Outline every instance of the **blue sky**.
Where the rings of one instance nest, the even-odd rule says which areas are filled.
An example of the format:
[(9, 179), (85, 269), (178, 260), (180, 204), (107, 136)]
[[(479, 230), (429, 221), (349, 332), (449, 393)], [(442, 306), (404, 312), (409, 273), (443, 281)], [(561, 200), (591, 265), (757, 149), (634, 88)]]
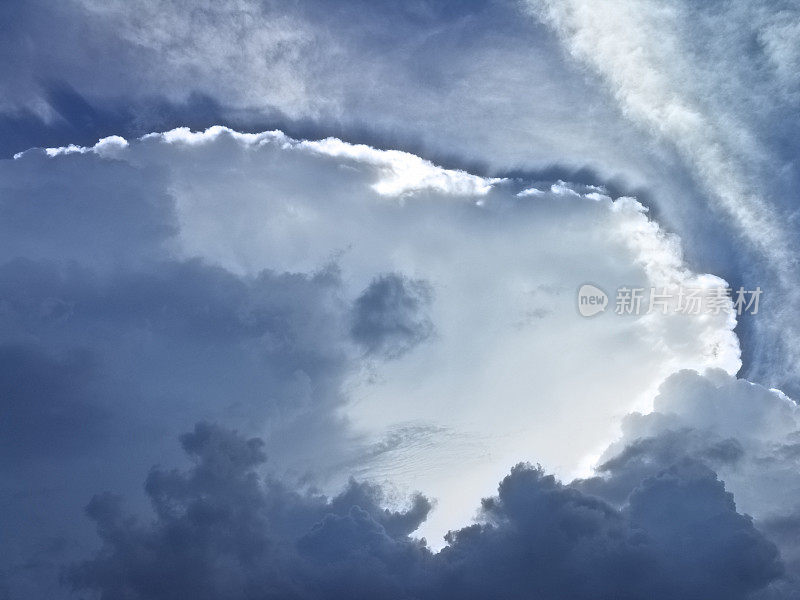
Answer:
[[(284, 598), (796, 598), (800, 579), (798, 438), (800, 434), (797, 227), (800, 8), (797, 3), (547, 0), (464, 2), (160, 1), (0, 3), (0, 469), (0, 599)], [(678, 295), (691, 288), (707, 300), (718, 289), (762, 289), (758, 314), (739, 314), (729, 301), (703, 314), (680, 314)], [(675, 300), (668, 308), (621, 316), (613, 309), (619, 287), (662, 290)], [(587, 282), (609, 294), (608, 310), (587, 319), (576, 310), (576, 291)]]

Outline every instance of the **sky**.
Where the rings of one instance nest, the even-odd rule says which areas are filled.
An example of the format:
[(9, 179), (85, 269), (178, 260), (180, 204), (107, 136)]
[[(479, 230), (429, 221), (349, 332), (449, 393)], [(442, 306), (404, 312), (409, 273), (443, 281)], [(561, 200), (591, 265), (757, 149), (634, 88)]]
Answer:
[(0, 551), (0, 600), (336, 599), (800, 599), (800, 353), (798, 249), (800, 6), (796, 1), (506, 0), (313, 1), (34, 0), (0, 3)]

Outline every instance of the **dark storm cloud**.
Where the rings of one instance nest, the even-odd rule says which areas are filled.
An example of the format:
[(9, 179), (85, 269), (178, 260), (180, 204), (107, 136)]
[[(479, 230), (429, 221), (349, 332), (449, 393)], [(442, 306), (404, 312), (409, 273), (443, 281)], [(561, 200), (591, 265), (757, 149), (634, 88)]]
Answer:
[(351, 331), (354, 339), (370, 354), (382, 355), (387, 358), (397, 358), (409, 351), (429, 337), (433, 330), (433, 324), (424, 311), (432, 301), (433, 292), (430, 285), (424, 281), (409, 279), (395, 273), (377, 277), (355, 301)]
[(654, 436), (637, 438), (629, 442), (622, 451), (597, 466), (598, 477), (575, 482), (575, 486), (587, 492), (601, 496), (614, 503), (621, 504), (642, 480), (686, 459), (702, 461), (714, 468), (725, 466), (734, 466), (746, 454), (741, 443), (735, 438), (721, 439), (713, 435), (673, 423), (674, 429), (667, 425), (666, 430)]
[[(148, 336), (152, 351), (162, 352), (177, 346), (223, 350), (243, 355), (252, 349), (255, 361), (281, 379), (301, 370), (324, 378), (326, 373), (334, 377), (343, 359), (336, 337), (336, 321), (326, 311), (326, 303), (335, 309), (338, 280), (335, 270), (321, 272), (315, 276), (264, 272), (253, 278), (240, 278), (220, 268), (204, 265), (199, 260), (154, 262), (134, 270), (119, 269), (108, 276), (73, 264), (63, 266), (50, 262), (17, 259), (0, 266), (0, 297), (3, 307), (0, 318), (5, 336), (11, 339), (24, 339), (31, 336), (44, 337), (52, 347), (102, 349), (108, 364), (110, 353), (123, 351), (126, 339), (141, 335)], [(204, 369), (216, 368), (199, 354), (192, 360)]]
[[(800, 577), (800, 557), (795, 534), (800, 508), (795, 499), (799, 488), (796, 445), (799, 433), (796, 404), (780, 393), (711, 370), (705, 376), (687, 370), (673, 375), (665, 381), (655, 402), (655, 411), (645, 415), (634, 413), (623, 421), (623, 439), (607, 450), (594, 478), (572, 482), (575, 488), (603, 499), (620, 508), (632, 504), (643, 480), (653, 480), (683, 464), (693, 463), (716, 472), (736, 498), (739, 510), (752, 514), (755, 527), (779, 548), (785, 572), (755, 597), (774, 599), (796, 598)], [(665, 523), (663, 528), (680, 536), (678, 523)], [(647, 502), (648, 510), (658, 510), (658, 502)], [(699, 500), (705, 493), (699, 490), (690, 493)]]
[[(271, 428), (272, 467), (312, 476), (336, 460), (343, 425), (333, 411), (341, 404), (340, 384), (348, 369), (350, 302), (343, 297), (336, 265), (322, 265), (313, 273), (260, 272), (244, 277), (194, 259), (177, 258), (168, 247), (177, 234), (177, 218), (166, 169), (138, 166), (108, 158), (73, 155), (53, 159), (37, 152), (0, 164), (0, 378), (0, 471), (5, 483), (0, 489), (4, 543), (0, 549), (1, 573), (11, 598), (57, 597), (64, 593), (53, 586), (59, 563), (56, 559), (33, 570), (27, 566), (46, 540), (58, 535), (70, 541), (59, 561), (74, 554), (85, 536), (85, 524), (74, 518), (87, 492), (101, 480), (125, 494), (134, 494), (143, 473), (156, 461), (174, 458), (170, 438), (199, 418), (210, 418), (250, 431)], [(284, 442), (308, 435), (302, 448)]]
[(530, 597), (531, 590), (545, 598), (742, 598), (780, 574), (776, 549), (755, 530), (749, 518), (736, 513), (732, 498), (712, 471), (694, 462), (685, 462), (641, 481), (620, 512), (595, 497), (585, 495), (570, 486), (563, 486), (539, 470), (517, 467), (501, 484), (498, 498), (484, 501), (484, 512), (495, 526), (467, 529), (454, 535), (454, 545), (442, 552), (464, 571), (455, 574), (462, 591), (452, 597), (490, 598), (495, 590), (503, 590), (505, 598)]
[(0, 468), (19, 468), (20, 461), (30, 469), (26, 459), (71, 453), (93, 447), (102, 431), (104, 412), (96, 404), (97, 391), (92, 389), (95, 361), (90, 352), (75, 352), (64, 358), (53, 358), (36, 346), (9, 344), (0, 344), (0, 400), (2, 404), (2, 414), (0, 418)]
[(169, 248), (178, 234), (177, 217), (167, 169), (78, 154), (53, 158), (34, 152), (0, 165), (4, 177), (0, 189), (0, 327), (0, 342), (34, 347), (56, 357), (82, 353), (94, 358), (92, 376), (97, 393), (89, 403), (110, 407), (132, 426), (157, 407), (161, 426), (181, 417), (182, 407), (193, 406), (196, 417), (233, 418), (243, 422), (281, 410), (286, 418), (318, 409), (312, 420), (324, 420), (326, 411), (338, 403), (338, 380), (343, 376), (349, 339), (346, 319), (347, 301), (341, 297), (336, 265), (320, 265), (314, 274), (263, 272), (244, 277), (196, 259), (179, 259)]
[[(66, 578), (79, 589), (100, 589), (103, 598), (167, 598), (184, 597), (217, 599), (257, 597), (268, 598), (297, 598), (328, 594), (329, 590), (315, 590), (318, 566), (324, 568), (340, 563), (348, 568), (377, 551), (371, 560), (389, 570), (401, 568), (391, 560), (404, 552), (413, 556), (425, 550), (404, 536), (424, 518), (430, 505), (418, 497), (409, 511), (394, 512), (380, 508), (380, 489), (351, 482), (343, 494), (331, 500), (317, 494), (295, 492), (276, 481), (260, 482), (253, 469), (265, 459), (259, 440), (244, 438), (212, 424), (198, 424), (193, 432), (182, 437), (183, 447), (197, 463), (189, 472), (152, 470), (145, 485), (157, 517), (153, 524), (140, 524), (125, 518), (118, 497), (106, 494), (95, 497), (89, 505), (88, 514), (96, 523), (105, 547), (96, 558), (70, 569)], [(373, 579), (371, 587), (356, 592), (363, 597), (377, 586), (387, 585), (387, 574), (359, 568), (361, 576)], [(342, 576), (338, 569), (328, 576), (336, 579)]]
[[(276, 469), (295, 468), (302, 474), (322, 469), (336, 458), (343, 426), (333, 414), (341, 399), (338, 389), (346, 370), (347, 329), (344, 308), (338, 309), (338, 278), (333, 270), (313, 276), (265, 272), (254, 278), (242, 278), (195, 261), (166, 261), (108, 274), (75, 265), (19, 259), (0, 265), (0, 401), (0, 472), (6, 482), (0, 490), (4, 543), (0, 559), (7, 567), (11, 597), (57, 597), (58, 591), (36, 587), (52, 580), (63, 557), (34, 571), (25, 566), (45, 538), (58, 534), (71, 540), (84, 538), (84, 523), (74, 519), (73, 508), (100, 479), (127, 494), (133, 492), (147, 465), (173, 455), (164, 436), (185, 426), (185, 420), (204, 415), (255, 430), (270, 423)], [(284, 442), (308, 435), (302, 447)], [(79, 547), (70, 542), (66, 556)]]
[(448, 534), (449, 545), (436, 556), (409, 535), (425, 517), (431, 505), (419, 495), (405, 512), (383, 509), (380, 488), (352, 482), (342, 494), (331, 499), (313, 493), (293, 491), (275, 480), (261, 482), (253, 469), (263, 461), (262, 443), (209, 424), (199, 424), (181, 442), (196, 464), (189, 472), (152, 470), (145, 485), (157, 519), (150, 525), (125, 518), (119, 498), (106, 494), (95, 497), (87, 509), (104, 544), (97, 556), (70, 568), (65, 578), (77, 589), (97, 589), (103, 598), (139, 598), (143, 600), (180, 597), (232, 600), (243, 598), (529, 598), (546, 599), (693, 598), (706, 600), (743, 598), (781, 575), (776, 548), (755, 530), (749, 517), (737, 513), (733, 499), (711, 469), (687, 459), (640, 481), (621, 510), (558, 481), (536, 468), (520, 464), (500, 483), (498, 496), (483, 500), (480, 523)]

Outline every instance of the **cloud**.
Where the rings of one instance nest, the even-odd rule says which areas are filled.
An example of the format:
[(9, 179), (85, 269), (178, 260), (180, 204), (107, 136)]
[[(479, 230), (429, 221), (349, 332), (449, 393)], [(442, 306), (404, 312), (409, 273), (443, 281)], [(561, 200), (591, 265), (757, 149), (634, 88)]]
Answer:
[[(787, 78), (787, 67), (794, 59), (781, 40), (799, 19), (796, 9), (783, 4), (772, 5), (742, 0), (722, 6), (680, 2), (664, 6), (658, 3), (621, 0), (599, 10), (593, 2), (573, 0), (564, 2), (528, 1), (529, 11), (556, 32), (570, 57), (600, 75), (624, 115), (645, 130), (675, 146), (714, 205), (735, 225), (735, 235), (750, 248), (742, 276), (758, 279), (774, 293), (772, 308), (755, 321), (756, 334), (747, 338), (754, 354), (748, 367), (749, 377), (778, 386), (796, 386), (798, 349), (794, 320), (797, 306), (793, 291), (798, 281), (796, 237), (790, 216), (792, 209), (785, 202), (787, 191), (796, 187), (797, 171), (782, 139), (795, 122), (785, 112), (797, 102), (797, 77)], [(781, 335), (790, 328), (792, 335)]]
[[(796, 184), (796, 7), (739, 0), (725, 5), (615, 1), (602, 15), (584, 1), (529, 3), (538, 19), (520, 19), (520, 4), (509, 2), (338, 3), (200, 2), (188, 12), (181, 2), (67, 0), (56, 7), (37, 1), (1, 6), (0, 149), (16, 159), (0, 162), (0, 378), (10, 459), (3, 469), (0, 595), (55, 598), (57, 565), (87, 555), (95, 540), (77, 516), (92, 490), (113, 489), (127, 499), (124, 512), (113, 496), (99, 496), (90, 508), (105, 548), (71, 573), (73, 584), (114, 597), (226, 596), (329, 597), (525, 596), (622, 597), (791, 597), (800, 556), (791, 534), (797, 521), (797, 418), (793, 403), (780, 393), (733, 378), (742, 363), (734, 326), (744, 336), (746, 374), (771, 386), (792, 381), (797, 362), (793, 201)], [(767, 288), (761, 316), (738, 324), (730, 307), (700, 320), (656, 313), (629, 320), (612, 314), (614, 290), (621, 285), (670, 290), (728, 285)], [(613, 298), (606, 313), (584, 321), (575, 311), (575, 290), (589, 282)], [(202, 418), (182, 442), (194, 468), (151, 471), (144, 497), (138, 484), (153, 463), (182, 464), (171, 440)], [(511, 463), (534, 458), (545, 468), (516, 467), (471, 527), (462, 528)], [(565, 485), (544, 474), (585, 475), (600, 454), (597, 475)], [(418, 488), (438, 501), (418, 495), (401, 508), (391, 501)], [(447, 529), (455, 530), (445, 551), (433, 554)], [(618, 418), (634, 408), (616, 445)], [(778, 546), (787, 572), (782, 578), (772, 542)], [(428, 535), (428, 547), (408, 535)]]
[[(2, 247), (4, 259), (0, 265), (0, 389), (3, 400), (3, 525), (6, 543), (0, 553), (10, 597), (57, 597), (63, 593), (55, 583), (60, 564), (77, 554), (87, 540), (85, 523), (72, 518), (98, 480), (134, 498), (133, 508), (141, 510), (138, 482), (153, 462), (174, 456), (169, 438), (198, 418), (213, 418), (263, 431), (270, 429), (275, 463), (307, 473), (321, 446), (331, 462), (339, 462), (344, 426), (334, 412), (342, 403), (341, 386), (350, 353), (357, 354), (349, 335), (349, 299), (343, 298), (336, 268), (323, 265), (309, 274), (264, 271), (243, 277), (197, 259), (176, 257), (166, 248), (178, 230), (173, 199), (157, 165), (141, 168), (115, 160), (111, 154), (123, 146), (106, 143), (96, 173), (81, 153), (48, 157), (44, 153), (4, 163)], [(29, 561), (53, 537), (67, 540), (49, 561)], [(290, 448), (279, 440), (296, 436), (299, 428), (316, 443)], [(63, 169), (49, 170), (55, 160), (63, 161)]]
[(615, 4), (612, 18), (603, 18), (591, 3), (577, 2), (532, 4), (532, 9), (556, 30), (573, 56), (589, 65), (605, 77), (624, 112), (631, 118), (671, 140), (689, 160), (699, 165), (698, 175), (727, 212), (736, 220), (744, 236), (759, 249), (770, 253), (778, 261), (777, 268), (785, 268), (788, 264), (787, 248), (779, 222), (766, 201), (758, 196), (745, 182), (733, 150), (724, 148), (723, 136), (730, 135), (743, 139), (744, 134), (722, 130), (704, 109), (693, 85), (683, 85), (692, 71), (681, 51), (680, 8), (659, 8), (653, 4), (638, 5), (623, 1)]
[[(0, 395), (3, 399), (3, 417), (0, 421), (0, 446), (4, 468), (14, 470), (30, 468), (29, 459), (77, 452), (92, 448), (103, 431), (104, 411), (97, 406), (97, 391), (92, 387), (96, 359), (89, 353), (76, 352), (65, 358), (51, 358), (39, 347), (6, 343), (0, 346)], [(51, 308), (57, 316), (62, 307), (54, 303)]]
[(432, 334), (433, 325), (425, 315), (420, 313), (432, 300), (432, 291), (430, 285), (423, 281), (412, 281), (393, 273), (376, 278), (355, 301), (353, 321), (351, 332), (355, 340), (365, 348), (367, 352), (382, 355), (388, 358), (397, 358), (428, 338)]
[(655, 177), (672, 188), (686, 173), (661, 178), (666, 164), (675, 162), (670, 149), (657, 148), (616, 114), (590, 80), (562, 59), (556, 40), (544, 27), (520, 17), (517, 3), (483, 2), (401, 5), (347, 1), (333, 11), (315, 0), (279, 5), (247, 0), (222, 5), (204, 2), (187, 12), (180, 2), (130, 3), (70, 0), (51, 12), (45, 2), (6, 7), (7, 59), (0, 74), (7, 92), (1, 107), (8, 153), (36, 146), (76, 143), (115, 133), (132, 137), (183, 125), (201, 128), (220, 123), (248, 131), (279, 127), (305, 139), (333, 136), (385, 148), (397, 148), (472, 171), (546, 170), (557, 164), (565, 174), (586, 168), (629, 189), (641, 189)]
[(533, 589), (544, 598), (638, 597), (659, 598), (690, 597), (745, 597), (750, 590), (758, 589), (780, 573), (776, 549), (754, 529), (749, 518), (736, 513), (731, 497), (711, 471), (689, 461), (642, 480), (619, 512), (595, 497), (584, 495), (570, 486), (562, 485), (539, 470), (518, 466), (501, 482), (498, 497), (483, 501), (483, 514), (488, 524), (463, 530), (451, 536), (451, 545), (441, 553), (459, 575), (456, 580), (466, 597), (485, 597), (500, 590), (505, 597), (527, 597)]
[(710, 469), (688, 461), (641, 481), (622, 511), (557, 481), (537, 468), (519, 464), (500, 484), (498, 495), (483, 500), (480, 523), (448, 534), (448, 547), (433, 555), (423, 543), (407, 536), (427, 514), (430, 504), (419, 495), (408, 510), (390, 511), (381, 507), (381, 489), (353, 482), (336, 498), (292, 492), (277, 481), (262, 482), (253, 470), (264, 458), (258, 441), (204, 422), (182, 438), (183, 447), (197, 462), (188, 472), (153, 470), (145, 485), (157, 519), (148, 525), (124, 517), (119, 499), (107, 494), (94, 497), (87, 509), (104, 544), (96, 557), (70, 567), (66, 578), (76, 589), (100, 591), (102, 597), (168, 598), (178, 596), (234, 599), (249, 597), (316, 598), (368, 597), (469, 598), (501, 597), (582, 598), (642, 597), (657, 598), (744, 598), (781, 574), (776, 548), (754, 529), (750, 519), (736, 512), (732, 498)]
[[(116, 133), (130, 138), (183, 125), (200, 129), (221, 123), (246, 132), (278, 127), (297, 138), (317, 139), (331, 136), (380, 148), (397, 148), (451, 168), (494, 177), (514, 174), (537, 181), (559, 179), (607, 185), (613, 196), (636, 195), (666, 229), (681, 233), (688, 260), (699, 269), (721, 274), (732, 283), (765, 283), (767, 269), (742, 273), (753, 258), (727, 220), (706, 206), (706, 193), (669, 140), (661, 139), (626, 120), (599, 80), (564, 55), (555, 34), (535, 19), (519, 18), (523, 6), (517, 2), (421, 3), (398, 6), (388, 3), (342, 2), (335, 12), (313, 0), (280, 6), (245, 0), (221, 6), (205, 3), (189, 12), (178, 2), (162, 1), (153, 19), (140, 17), (155, 10), (147, 5), (68, 1), (55, 13), (39, 2), (8, 8), (9, 36), (7, 135), (8, 155), (33, 146), (84, 144)], [(786, 158), (781, 169), (761, 167), (760, 187), (773, 189), (776, 198), (789, 198), (796, 185)], [(785, 108), (782, 120), (775, 113), (758, 125), (772, 136), (780, 135), (782, 148), (792, 148), (792, 135), (774, 122), (791, 121)], [(728, 94), (723, 107), (762, 86), (746, 81), (743, 94)], [(34, 104), (52, 116), (46, 127), (28, 112)], [(764, 363), (777, 364), (763, 345)], [(721, 24), (709, 17), (706, 32)], [(696, 80), (711, 79), (708, 68)], [(81, 61), (92, 62), (91, 71), (81, 67)], [(749, 19), (733, 14), (731, 23)], [(274, 23), (281, 23), (284, 31), (274, 32)], [(423, 174), (421, 165), (406, 165)]]
[(616, 505), (622, 505), (643, 479), (688, 460), (702, 464), (716, 472), (736, 499), (737, 507), (755, 518), (755, 525), (777, 545), (788, 568), (785, 578), (773, 585), (771, 591), (777, 597), (792, 597), (789, 591), (797, 584), (800, 552), (795, 539), (788, 534), (798, 514), (796, 495), (800, 487), (796, 447), (800, 426), (797, 404), (783, 394), (711, 369), (703, 375), (692, 371), (684, 371), (674, 374), (664, 382), (654, 403), (654, 411), (648, 414), (633, 413), (623, 421), (623, 437), (605, 452), (595, 477), (575, 484), (582, 490), (605, 498)]
[(316, 567), (350, 560), (351, 569), (374, 579), (372, 589), (380, 585), (381, 574), (372, 575), (361, 565), (365, 552), (386, 550), (371, 559), (389, 569), (398, 568), (390, 562), (402, 547), (422, 550), (420, 545), (404, 538), (424, 517), (430, 505), (419, 496), (408, 511), (390, 511), (380, 506), (382, 495), (378, 488), (353, 482), (336, 498), (295, 492), (278, 481), (261, 482), (253, 469), (264, 460), (260, 439), (248, 439), (209, 423), (201, 423), (181, 438), (184, 449), (197, 461), (189, 472), (153, 470), (148, 477), (146, 489), (157, 518), (152, 524), (142, 524), (123, 517), (119, 498), (106, 494), (95, 497), (86, 510), (95, 523), (105, 546), (97, 557), (72, 568), (66, 578), (78, 589), (97, 589), (105, 597), (165, 598), (188, 595), (198, 598), (242, 598), (257, 594), (263, 597), (330, 597), (332, 590), (316, 591)]
[[(278, 132), (242, 134), (218, 127), (200, 133), (181, 129), (114, 146), (115, 158), (142, 169), (168, 166), (169, 189), (180, 230), (168, 246), (178, 257), (197, 258), (239, 275), (253, 276), (263, 270), (312, 273), (335, 257), (344, 296), (354, 302), (377, 277), (388, 272), (428, 282), (436, 301), (426, 310), (437, 336), (391, 364), (353, 365), (345, 384), (351, 398), (363, 399), (343, 411), (358, 434), (374, 439), (408, 420), (409, 413), (424, 425), (447, 426), (456, 436), (442, 439), (442, 456), (453, 456), (449, 440), (473, 438), (472, 460), (477, 461), (473, 489), (464, 497), (485, 495), (509, 463), (526, 458), (532, 431), (509, 432), (508, 421), (537, 423), (535, 453), (544, 464), (565, 471), (606, 445), (615, 434), (614, 416), (637, 404), (646, 405), (659, 382), (672, 371), (699, 363), (735, 371), (740, 367), (732, 311), (698, 321), (677, 315), (652, 314), (628, 321), (606, 314), (600, 325), (590, 326), (576, 315), (573, 293), (585, 281), (594, 281), (612, 293), (621, 285), (711, 288), (725, 284), (713, 276), (693, 274), (684, 264), (679, 243), (647, 218), (645, 208), (633, 198), (611, 199), (598, 188), (560, 182), (544, 198), (518, 198), (515, 193), (530, 186), (523, 181), (486, 179), (438, 168), (402, 153), (365, 148), (336, 141), (298, 141)], [(581, 381), (567, 375), (549, 340), (555, 335), (569, 342), (574, 364), (595, 375), (591, 399)], [(462, 500), (459, 514), (441, 509), (450, 522), (429, 521), (434, 536), (468, 518), (472, 507)], [(392, 477), (391, 469), (407, 470), (399, 461), (404, 448), (383, 455), (373, 471), (376, 477)], [(449, 486), (435, 470), (447, 468), (445, 461), (427, 465), (434, 494), (443, 500)], [(52, 160), (80, 157), (103, 161), (98, 147), (73, 150)], [(585, 413), (586, 421), (564, 420), (561, 410), (547, 410), (562, 403)], [(621, 407), (616, 389), (621, 377), (629, 381), (630, 403)], [(612, 377), (605, 361), (598, 359), (598, 344), (617, 356)], [(492, 411), (483, 398), (499, 393), (505, 410)], [(561, 427), (575, 428), (570, 437), (583, 440), (580, 445), (564, 445)], [(455, 415), (446, 402), (456, 394), (460, 409)], [(528, 318), (549, 310), (549, 319)], [(233, 199), (220, 210), (220, 197)], [(491, 456), (479, 447), (486, 444), (493, 448)], [(25, 154), (18, 160), (34, 160), (34, 154)]]
[[(479, 498), (488, 494), (510, 464), (533, 457), (563, 478), (586, 472), (589, 462), (616, 436), (617, 416), (649, 404), (657, 383), (677, 368), (713, 365), (733, 374), (740, 364), (732, 310), (698, 320), (660, 313), (626, 319), (610, 311), (587, 322), (576, 311), (575, 292), (590, 280), (612, 295), (619, 285), (714, 288), (723, 280), (694, 272), (684, 263), (679, 242), (649, 219), (646, 209), (633, 198), (610, 198), (600, 187), (514, 178), (494, 179), (439, 167), (407, 153), (380, 150), (334, 140), (302, 141), (276, 131), (244, 134), (218, 127), (199, 132), (180, 129), (135, 139), (107, 138), (94, 145), (32, 150), (3, 163), (4, 264), (0, 266), (2, 343), (31, 345), (48, 357), (66, 357), (83, 350), (95, 358), (87, 403), (107, 414), (103, 434), (76, 454), (52, 453), (46, 460), (74, 473), (67, 483), (44, 469), (15, 482), (14, 510), (20, 511), (31, 490), (54, 489), (32, 512), (33, 531), (19, 525), (9, 537), (8, 554), (28, 555), (53, 531), (77, 542), (64, 552), (73, 557), (79, 545), (91, 543), (75, 514), (84, 497), (100, 485), (130, 497), (133, 514), (147, 511), (138, 483), (153, 463), (178, 459), (170, 440), (200, 418), (264, 438), (268, 472), (296, 485), (316, 485), (331, 497), (354, 473), (371, 482), (391, 482), (402, 493), (420, 490), (438, 501), (418, 533), (439, 548), (444, 533), (469, 521)], [(20, 567), (8, 584), (24, 596), (48, 595)], [(537, 196), (517, 196), (534, 185), (547, 191)], [(108, 458), (93, 466), (91, 455)]]

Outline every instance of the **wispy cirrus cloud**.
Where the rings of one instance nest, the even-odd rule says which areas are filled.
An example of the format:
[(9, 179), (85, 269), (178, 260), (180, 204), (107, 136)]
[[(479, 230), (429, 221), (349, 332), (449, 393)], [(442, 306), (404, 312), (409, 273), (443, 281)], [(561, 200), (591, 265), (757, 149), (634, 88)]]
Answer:
[[(779, 296), (771, 316), (760, 320), (759, 335), (781, 345), (785, 360), (770, 353), (760, 353), (751, 368), (774, 383), (796, 381), (797, 344), (781, 339), (777, 331), (794, 327), (791, 316), (797, 307), (791, 290), (798, 284), (795, 237), (784, 198), (787, 190), (774, 187), (775, 172), (796, 172), (780, 146), (778, 129), (795, 127), (782, 111), (797, 102), (797, 79), (788, 81), (786, 68), (794, 60), (782, 40), (797, 16), (792, 7), (740, 1), (723, 7), (712, 5), (703, 7), (681, 2), (666, 4), (622, 0), (603, 6), (581, 0), (528, 2), (530, 12), (554, 29), (569, 55), (601, 76), (624, 115), (648, 131), (676, 147), (713, 202), (724, 212), (750, 247), (751, 261), (762, 261), (768, 271), (763, 275)], [(759, 363), (771, 361), (781, 364), (771, 370)]]

